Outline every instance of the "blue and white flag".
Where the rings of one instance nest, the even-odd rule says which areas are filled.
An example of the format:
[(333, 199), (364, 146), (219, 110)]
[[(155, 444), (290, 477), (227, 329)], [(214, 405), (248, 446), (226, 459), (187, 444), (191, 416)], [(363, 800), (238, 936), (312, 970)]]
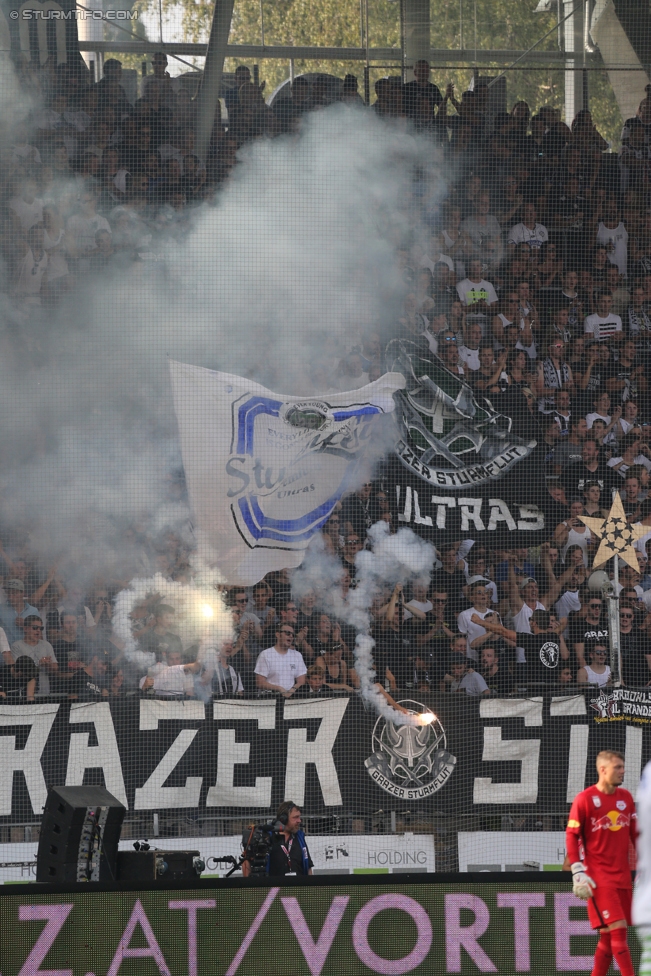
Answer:
[(277, 394), (243, 377), (170, 361), (170, 369), (186, 479), (198, 533), (211, 545), (213, 559), (229, 584), (252, 585), (270, 571), (298, 566), (312, 537), (323, 527), (344, 492), (358, 486), (377, 418), (394, 410), (393, 393), (404, 386), (403, 375), (391, 372), (361, 389), (307, 398)]

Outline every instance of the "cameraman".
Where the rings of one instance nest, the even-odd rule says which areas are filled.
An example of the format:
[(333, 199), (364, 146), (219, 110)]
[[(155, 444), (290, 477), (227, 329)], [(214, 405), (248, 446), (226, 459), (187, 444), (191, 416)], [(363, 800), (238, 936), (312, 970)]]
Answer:
[[(308, 851), (304, 833), (301, 829), (301, 809), (292, 801), (284, 801), (278, 808), (276, 819), (282, 826), (282, 830), (273, 833), (271, 844), (266, 867), (266, 874), (273, 877), (298, 875), (302, 876), (311, 875), (313, 864)], [(249, 861), (242, 863), (242, 872), (244, 877), (249, 877), (251, 868)]]

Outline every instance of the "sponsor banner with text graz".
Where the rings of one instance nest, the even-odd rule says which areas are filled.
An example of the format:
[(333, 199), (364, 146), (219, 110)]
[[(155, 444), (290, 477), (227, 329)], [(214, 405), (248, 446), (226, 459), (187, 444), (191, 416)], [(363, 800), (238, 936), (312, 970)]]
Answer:
[[(595, 691), (579, 695), (475, 700), (456, 695), (436, 696), (427, 702), (437, 719), (426, 727), (397, 726), (367, 709), (357, 695), (298, 701), (266, 699), (212, 702), (127, 699), (121, 702), (64, 703), (56, 702), (0, 706), (0, 823), (33, 822), (42, 811), (49, 785), (103, 785), (132, 811), (192, 810), (215, 816), (269, 816), (288, 795), (310, 814), (371, 814), (381, 809), (455, 815), (478, 812), (564, 812), (576, 793), (593, 781), (595, 757), (602, 747), (626, 751), (626, 786), (635, 791), (643, 765), (651, 758), (651, 730), (638, 716), (639, 702), (616, 700), (617, 707), (635, 707), (635, 711), (617, 715), (618, 721), (600, 721), (594, 709)], [(410, 702), (415, 711), (424, 711), (425, 702)]]
[[(527, 973), (538, 976), (562, 973), (576, 976), (591, 971), (597, 938), (590, 928), (585, 905), (574, 896), (567, 876), (506, 875), (497, 879), (475, 874), (462, 879), (457, 875), (427, 876), (427, 884), (412, 879), (322, 879), (289, 879), (281, 886), (254, 886), (245, 882), (207, 881), (186, 889), (158, 886), (152, 890), (116, 890), (110, 886), (88, 885), (47, 892), (46, 886), (5, 886), (0, 891), (0, 927), (12, 937), (0, 939), (0, 965), (4, 976), (45, 972), (82, 976), (90, 972), (119, 976), (135, 973), (165, 976), (282, 976), (290, 973), (329, 976), (406, 973), (424, 976), (453, 973)], [(639, 964), (638, 942), (630, 939), (635, 967)]]

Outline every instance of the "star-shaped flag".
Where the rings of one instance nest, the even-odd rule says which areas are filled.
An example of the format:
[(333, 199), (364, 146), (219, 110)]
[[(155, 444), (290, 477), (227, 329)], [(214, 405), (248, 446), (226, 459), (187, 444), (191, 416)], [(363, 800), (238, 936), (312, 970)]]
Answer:
[(640, 524), (632, 525), (627, 521), (619, 492), (615, 492), (610, 511), (606, 519), (581, 516), (581, 520), (601, 541), (593, 562), (594, 567), (601, 566), (610, 558), (614, 556), (619, 557), (638, 572), (639, 567), (636, 552), (633, 546), (634, 542), (649, 532), (649, 526)]

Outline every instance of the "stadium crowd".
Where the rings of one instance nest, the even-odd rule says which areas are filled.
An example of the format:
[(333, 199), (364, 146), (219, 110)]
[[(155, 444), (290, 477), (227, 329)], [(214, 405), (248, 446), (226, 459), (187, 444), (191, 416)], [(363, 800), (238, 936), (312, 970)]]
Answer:
[[(543, 685), (609, 685), (608, 617), (602, 596), (586, 587), (597, 540), (579, 517), (606, 514), (614, 486), (621, 490), (628, 520), (650, 526), (637, 545), (639, 569), (620, 568), (620, 618), (623, 679), (627, 686), (651, 685), (651, 588), (647, 544), (651, 540), (649, 367), (651, 360), (651, 91), (623, 127), (621, 152), (612, 153), (585, 110), (566, 126), (555, 109), (517, 102), (510, 112), (491, 114), (488, 89), (480, 83), (457, 100), (452, 84), (442, 93), (431, 81), (429, 64), (418, 62), (413, 83), (391, 76), (376, 82), (374, 104), (365, 109), (352, 74), (337, 88), (299, 76), (271, 108), (243, 65), (226, 99), (227, 117), (217, 119), (205, 166), (193, 150), (194, 103), (188, 91), (168, 78), (165, 54), (158, 54), (141, 95), (132, 106), (125, 97), (118, 60), (106, 61), (103, 80), (90, 86), (79, 72), (47, 64), (23, 77), (41, 107), (14, 128), (0, 162), (1, 245), (11, 300), (24, 319), (56, 306), (93, 276), (126, 274), (145, 262), (160, 266), (161, 246), (188, 233), (194, 207), (216, 202), (247, 141), (297, 133), (305, 114), (323, 109), (336, 97), (379, 115), (408, 138), (415, 130), (430, 141), (447, 184), (447, 195), (430, 194), (415, 175), (410, 228), (395, 239), (395, 264), (404, 285), (401, 311), (390, 336), (379, 330), (338, 349), (335, 365), (321, 377), (325, 390), (358, 388), (384, 373), (387, 340), (409, 341), (423, 357), (435, 357), (512, 420), (515, 433), (537, 436), (539, 468), (545, 475), (549, 539), (533, 549), (488, 549), (472, 539), (451, 539), (439, 548), (432, 576), (379, 594), (372, 608), (377, 678), (389, 695), (413, 691), (500, 695)], [(234, 638), (217, 646), (183, 646), (174, 626), (175, 608), (154, 594), (132, 616), (140, 648), (156, 656), (157, 665), (138, 672), (111, 626), (115, 581), (98, 581), (88, 593), (66, 590), (53, 569), (45, 578), (19, 539), (1, 551), (0, 644), (4, 662), (0, 686), (8, 699), (54, 694), (85, 699), (141, 694), (177, 697), (246, 694), (319, 695), (357, 691), (353, 629), (323, 610), (318, 593), (293, 593), (290, 572), (274, 573), (251, 589), (223, 590), (234, 624)], [(343, 499), (322, 533), (323, 549), (341, 560), (342, 598), (356, 585), (357, 559), (373, 523), (384, 520), (395, 533), (397, 515), (383, 485), (376, 480)], [(150, 559), (169, 579), (189, 579), (188, 555), (179, 539), (169, 538)]]

